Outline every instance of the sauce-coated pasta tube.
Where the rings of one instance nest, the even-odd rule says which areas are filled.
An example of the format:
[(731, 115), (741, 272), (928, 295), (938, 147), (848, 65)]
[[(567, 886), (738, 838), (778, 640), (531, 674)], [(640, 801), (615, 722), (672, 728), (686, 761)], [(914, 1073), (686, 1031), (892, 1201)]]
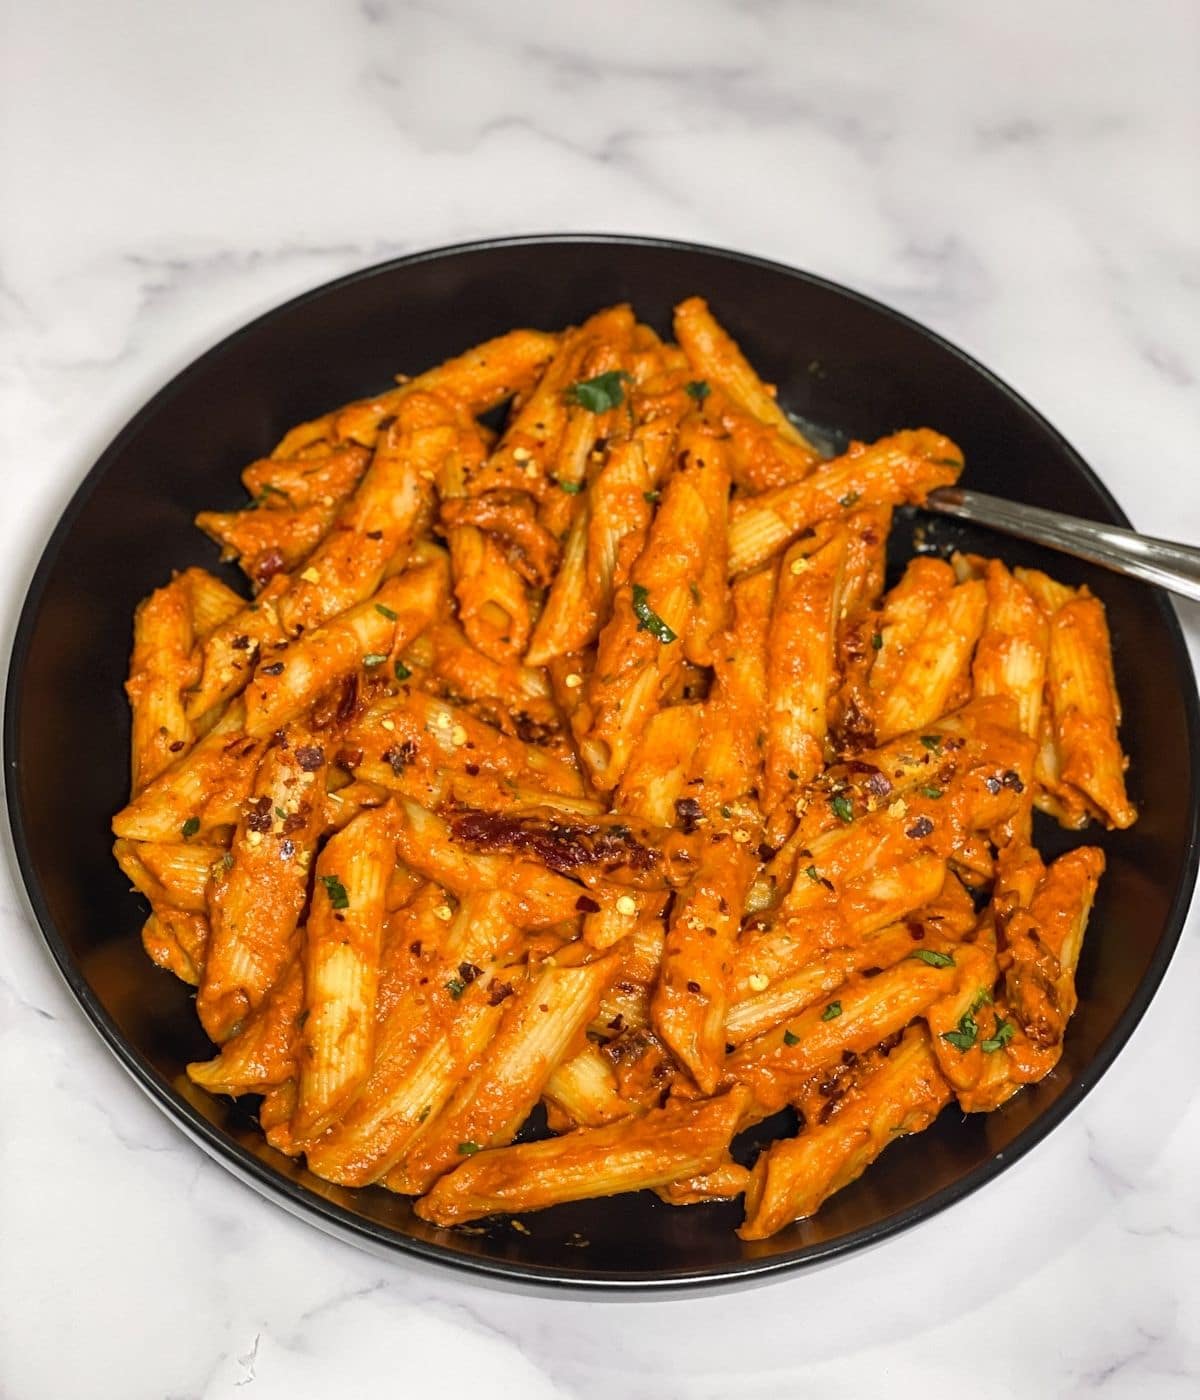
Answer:
[(669, 1185), (672, 1181), (712, 1171), (721, 1165), (742, 1112), (743, 1095), (736, 1088), (718, 1098), (675, 1104), (604, 1127), (579, 1129), (555, 1139), (471, 1155), (414, 1207), (418, 1215), (434, 1224), (453, 1225), (494, 1213), (536, 1210), (569, 1201)]

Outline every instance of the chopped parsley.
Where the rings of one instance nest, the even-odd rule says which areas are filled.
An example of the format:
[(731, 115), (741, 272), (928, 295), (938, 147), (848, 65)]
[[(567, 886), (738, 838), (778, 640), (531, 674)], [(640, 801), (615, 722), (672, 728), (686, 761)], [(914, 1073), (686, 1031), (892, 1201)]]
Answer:
[(689, 582), (689, 589), (691, 597), (696, 604), (700, 604), (702, 600), (700, 590), (698, 584), (694, 581)]
[(650, 504), (657, 504), (661, 498), (661, 491), (655, 489), (643, 492), (643, 499)]
[(990, 1054), (999, 1050), (1010, 1041), (1015, 1033), (1015, 1027), (1013, 1023), (997, 1016), (993, 1035), (982, 1042), (981, 1048), (984, 1053)]
[(411, 670), (400, 660), (396, 660), (394, 664), (394, 673), (397, 680), (402, 681), (409, 679), (412, 674)]
[(860, 498), (860, 493), (852, 491), (848, 493), (839, 499), (839, 505), (845, 508), (851, 508)]
[(445, 983), (445, 987), (452, 999), (456, 1000), (461, 997), (466, 988), (467, 984), (462, 978), (454, 977)]
[(940, 799), (943, 795), (943, 790), (935, 786), (923, 786), (920, 790), (923, 795), (930, 799)]
[(811, 864), (803, 871), (811, 882), (817, 883), (821, 883), (821, 877), (815, 865)]
[(381, 603), (375, 603), (375, 610), (389, 620), (393, 622), (397, 620), (398, 615), (393, 609)]
[(941, 748), (942, 736), (934, 734), (926, 734), (920, 736), (920, 742), (926, 749), (938, 754), (941, 752)]
[(181, 834), (184, 841), (188, 840), (199, 832), (201, 824), (199, 818), (195, 816), (191, 816), (184, 821), (181, 828)]
[(659, 641), (665, 644), (669, 644), (677, 639), (677, 635), (669, 626), (649, 605), (648, 599), (649, 595), (647, 587), (635, 583), (632, 588), (632, 607), (635, 615), (638, 619), (638, 631), (646, 630)]
[(923, 948), (912, 951), (907, 957), (919, 960), (932, 967), (943, 968), (955, 965), (953, 956), (936, 950)]
[(256, 505), (260, 506), (264, 505), (270, 496), (274, 495), (279, 496), (290, 503), (290, 497), (287, 491), (270, 483), (264, 483), (256, 499)]
[(872, 635), (871, 644), (873, 649), (877, 651), (883, 648), (883, 637), (881, 632), (877, 631)]
[(941, 1038), (964, 1054), (973, 1047), (978, 1036), (978, 1026), (972, 1011), (968, 1010), (960, 1017), (956, 1030), (942, 1033)]
[(785, 1030), (783, 1037), (783, 1041), (785, 1045), (790, 1047), (799, 1043), (800, 1037), (796, 1035), (790, 1030)]
[(232, 869), (234, 863), (234, 859), (231, 853), (227, 852), (222, 857), (222, 865), (226, 871)]
[(584, 487), (582, 482), (569, 481), (561, 479), (556, 479), (556, 485), (566, 494), (573, 495), (581, 493)]
[(363, 656), (362, 661), (364, 666), (369, 668), (377, 666), (383, 663), (387, 658), (387, 653), (368, 653)]
[(342, 910), (349, 907), (349, 900), (347, 891), (337, 875), (322, 875), (320, 878), (326, 890), (331, 907), (335, 910)]
[(459, 1154), (468, 1156), (473, 1155), (482, 1150), (480, 1145), (472, 1141), (459, 1142), (457, 1149)]
[(689, 381), (685, 386), (685, 391), (689, 397), (701, 405), (711, 393), (710, 385), (704, 380)]
[(821, 1020), (825, 1022), (830, 1021), (839, 1017), (843, 1014), (843, 1010), (840, 1000), (834, 1000), (826, 1006), (821, 1016)]
[(288, 814), (280, 807), (276, 806), (274, 809), (274, 813), (277, 819), (281, 821), (286, 820)]
[(624, 398), (623, 383), (631, 378), (625, 371), (612, 370), (589, 379), (575, 382), (567, 391), (567, 401), (594, 413), (601, 413), (620, 406)]
[(853, 810), (851, 802), (843, 793), (837, 793), (830, 800), (830, 805), (835, 815), (844, 823), (850, 823), (853, 819)]

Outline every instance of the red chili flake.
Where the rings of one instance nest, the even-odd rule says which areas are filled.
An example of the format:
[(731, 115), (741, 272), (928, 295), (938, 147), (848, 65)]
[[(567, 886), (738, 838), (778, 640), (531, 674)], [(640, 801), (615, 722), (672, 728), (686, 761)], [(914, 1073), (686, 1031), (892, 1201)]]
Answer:
[(258, 669), (262, 675), (275, 676), (282, 674), (284, 668), (284, 662), (276, 662), (262, 666)]
[(513, 988), (509, 983), (493, 982), (490, 987), (488, 997), (489, 1005), (494, 1006), (498, 1005), (505, 999), (513, 994)]
[(168, 747), (170, 752), (179, 752), (184, 746), (184, 740), (175, 740)]
[(600, 911), (601, 906), (596, 900), (586, 895), (582, 895), (576, 900), (575, 907), (579, 912), (586, 913), (596, 913)]
[(247, 806), (246, 826), (248, 830), (263, 833), (270, 831), (272, 822), (272, 803), (269, 796), (263, 796), (256, 799), (250, 799)]
[(302, 746), (295, 749), (295, 757), (301, 769), (306, 772), (315, 772), (324, 764), (325, 756), (323, 748), (319, 746)]
[(464, 765), (464, 770), (466, 774), (473, 777), (478, 775), (480, 771), (479, 765), (474, 763), (468, 763)]
[(416, 756), (417, 750), (416, 742), (407, 740), (402, 743), (387, 750), (381, 755), (383, 761), (388, 763), (395, 775), (399, 776), (412, 762)]
[(422, 950), (422, 944), (420, 940), (415, 940), (410, 944), (409, 949), (410, 953), (415, 957), (420, 957)]
[(245, 634), (241, 634), (232, 639), (231, 645), (234, 650), (249, 650), (252, 644), (250, 637)]
[(261, 585), (265, 585), (274, 575), (282, 570), (285, 562), (282, 553), (277, 549), (271, 549), (260, 556), (256, 561), (254, 569), (255, 580)]
[(356, 747), (342, 747), (335, 752), (333, 759), (334, 764), (341, 767), (351, 769), (357, 767), (363, 760), (363, 749)]
[(689, 980), (686, 985), (686, 988), (689, 993), (698, 994), (701, 992), (701, 985), (697, 982), (693, 980)]
[(1013, 770), (1008, 770), (1002, 776), (1001, 781), (1003, 786), (1019, 794), (1024, 791), (1024, 784), (1017, 773)]
[(465, 983), (469, 984), (478, 978), (482, 974), (482, 969), (470, 962), (464, 962), (459, 964), (458, 971), (460, 979)]
[(863, 786), (871, 795), (881, 800), (887, 798), (892, 791), (892, 784), (881, 770), (875, 770), (865, 781)]
[(358, 682), (357, 673), (352, 673), (346, 680), (336, 711), (336, 719), (343, 724), (349, 721), (357, 706), (358, 692)]
[(920, 839), (929, 835), (934, 829), (934, 825), (929, 817), (922, 815), (916, 821), (913, 826), (905, 831), (907, 836), (914, 839)]
[(282, 825), (282, 831), (284, 835), (288, 835), (303, 828), (307, 823), (310, 810), (310, 804), (306, 801), (301, 803), (298, 810), (287, 815), (284, 819)]
[(383, 539), (383, 530), (374, 530), (372, 531), (366, 532), (366, 538), (376, 541)]
[(674, 804), (678, 824), (685, 835), (694, 832), (702, 819), (702, 810), (698, 801), (693, 797), (683, 797), (676, 800)]

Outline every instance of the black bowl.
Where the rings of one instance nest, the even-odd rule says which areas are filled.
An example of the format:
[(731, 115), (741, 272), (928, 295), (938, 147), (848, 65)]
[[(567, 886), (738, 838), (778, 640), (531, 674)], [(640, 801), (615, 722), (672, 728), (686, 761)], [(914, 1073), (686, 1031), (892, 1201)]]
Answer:
[[(1099, 520), (1128, 523), (1110, 495), (1055, 429), (994, 376), (924, 328), (847, 290), (778, 265), (709, 248), (647, 239), (579, 236), (505, 240), (415, 255), (342, 279), (263, 316), (195, 361), (136, 416), (86, 476), (44, 552), (21, 617), (10, 668), (5, 725), (9, 808), (19, 864), (47, 945), (86, 1014), (138, 1084), (198, 1143), (254, 1188), (334, 1234), (378, 1250), (409, 1253), (512, 1280), (607, 1287), (692, 1285), (775, 1271), (856, 1249), (933, 1215), (1001, 1172), (1063, 1119), (1110, 1064), (1150, 1002), (1180, 934), (1197, 866), (1195, 791), (1200, 729), (1195, 683), (1178, 625), (1165, 597), (1146, 587), (1009, 540), (940, 524), (937, 535), (1090, 585), (1108, 604), (1139, 823), (1126, 834), (1096, 836), (1110, 858), (1078, 975), (1081, 1001), (1056, 1072), (991, 1115), (944, 1114), (930, 1131), (894, 1144), (864, 1176), (810, 1220), (760, 1244), (737, 1240), (738, 1204), (674, 1209), (645, 1194), (561, 1207), (528, 1217), (525, 1234), (505, 1224), (476, 1234), (436, 1230), (415, 1218), (407, 1201), (375, 1188), (355, 1192), (326, 1184), (261, 1141), (250, 1108), (204, 1095), (185, 1080), (184, 1064), (209, 1052), (186, 987), (145, 959), (138, 935), (146, 911), (110, 859), (109, 818), (126, 794), (128, 721), (122, 689), (135, 602), (184, 564), (215, 566), (216, 550), (190, 523), (199, 508), (232, 508), (243, 499), (237, 472), (293, 424), (519, 324), (558, 328), (607, 303), (627, 299), (659, 330), (669, 329), (671, 305), (692, 292), (706, 296), (789, 409), (833, 434), (869, 439), (903, 426), (933, 425), (963, 445), (970, 486)], [(1050, 828), (1038, 834), (1044, 848), (1069, 844)]]

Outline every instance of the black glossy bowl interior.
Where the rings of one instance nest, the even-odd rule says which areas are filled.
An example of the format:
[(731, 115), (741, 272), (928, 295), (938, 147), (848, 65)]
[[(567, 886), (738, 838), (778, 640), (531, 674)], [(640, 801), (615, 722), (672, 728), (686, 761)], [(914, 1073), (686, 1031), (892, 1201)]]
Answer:
[[(208, 1151), (267, 1195), (330, 1231), (377, 1249), (407, 1251), (509, 1278), (570, 1284), (676, 1286), (780, 1269), (858, 1247), (933, 1214), (998, 1173), (1060, 1121), (1109, 1065), (1147, 1006), (1177, 941), (1194, 879), (1198, 724), (1195, 683), (1173, 612), (1151, 589), (999, 537), (940, 526), (934, 534), (1088, 583), (1108, 604), (1139, 823), (1129, 834), (1098, 837), (1110, 858), (1079, 972), (1081, 1000), (1057, 1071), (995, 1114), (969, 1118), (948, 1110), (931, 1130), (893, 1145), (876, 1165), (812, 1219), (764, 1243), (744, 1245), (733, 1235), (739, 1205), (671, 1209), (646, 1194), (574, 1205), (527, 1217), (525, 1234), (506, 1225), (475, 1234), (435, 1230), (414, 1217), (407, 1202), (376, 1188), (354, 1192), (327, 1185), (263, 1143), (249, 1108), (206, 1096), (186, 1083), (184, 1063), (208, 1052), (187, 988), (146, 960), (138, 936), (146, 911), (110, 859), (109, 817), (126, 797), (128, 721), (122, 690), (134, 604), (182, 565), (216, 566), (216, 550), (190, 523), (199, 508), (231, 508), (244, 500), (237, 473), (292, 424), (519, 324), (555, 329), (624, 298), (661, 331), (669, 331), (671, 306), (689, 293), (704, 294), (790, 410), (836, 433), (868, 439), (902, 426), (932, 425), (965, 448), (969, 486), (1097, 519), (1124, 522), (1113, 500), (1065, 441), (1021, 399), (964, 355), (912, 322), (840, 288), (776, 265), (705, 248), (637, 239), (575, 237), (502, 241), (405, 258), (327, 286), (266, 315), (201, 357), (141, 410), (90, 472), (46, 548), (21, 619), (9, 676), (5, 736), (9, 805), (19, 862), (45, 939), (85, 1012), (140, 1085)], [(1038, 840), (1053, 850), (1070, 843), (1044, 828)]]

